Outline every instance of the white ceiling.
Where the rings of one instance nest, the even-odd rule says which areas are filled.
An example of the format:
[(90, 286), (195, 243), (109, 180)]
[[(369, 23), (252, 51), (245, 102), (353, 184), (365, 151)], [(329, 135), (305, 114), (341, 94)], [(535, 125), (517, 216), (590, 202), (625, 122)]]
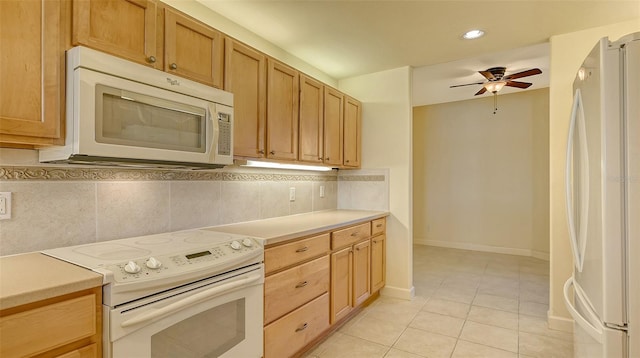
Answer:
[[(498, 66), (507, 66), (507, 74), (535, 67), (542, 68), (543, 74), (528, 78), (535, 84), (530, 89), (548, 86), (548, 41), (551, 36), (633, 19), (640, 17), (640, 0), (567, 0), (519, 0), (497, 1), (464, 0), (434, 1), (430, 0), (414, 1), (393, 0), (389, 1), (329, 0), (197, 0), (209, 8), (322, 71), (334, 78), (339, 79), (405, 66), (415, 66), (414, 88), (433, 94), (441, 93), (436, 99), (414, 98), (414, 105), (447, 101), (472, 97), (479, 88), (473, 86), (447, 91), (442, 91), (442, 86), (479, 81), (483, 79), (476, 71)], [(462, 33), (473, 28), (481, 28), (487, 33), (484, 37), (471, 41), (461, 39)], [(451, 96), (442, 99), (443, 92)]]

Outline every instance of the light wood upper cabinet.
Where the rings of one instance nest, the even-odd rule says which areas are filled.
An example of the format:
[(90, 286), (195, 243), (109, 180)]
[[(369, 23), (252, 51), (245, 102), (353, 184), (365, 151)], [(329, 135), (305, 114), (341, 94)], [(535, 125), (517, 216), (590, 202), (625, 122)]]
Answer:
[(315, 163), (322, 163), (324, 155), (324, 116), (324, 85), (320, 82), (311, 78), (301, 74), (300, 77), (300, 104), (299, 127), (299, 161)]
[(267, 158), (273, 159), (290, 160), (296, 160), (298, 151), (298, 121), (299, 99), (299, 74), (296, 70), (277, 61), (269, 58), (267, 61), (268, 70), (267, 75), (268, 84), (267, 97)]
[(16, 146), (45, 145), (58, 144), (64, 140), (63, 135), (65, 66), (64, 51), (68, 43), (69, 13), (70, 9), (67, 2), (42, 0), (43, 1), (0, 1), (0, 143)]
[(225, 38), (225, 90), (234, 93), (234, 156), (238, 157), (261, 158), (265, 157), (266, 105), (266, 56), (260, 52), (229, 38)]
[(222, 88), (223, 80), (223, 48), (222, 41), (223, 37), (221, 33), (190, 18), (170, 9), (165, 9), (165, 52), (164, 71), (174, 73), (180, 76), (192, 79), (217, 88)]
[(157, 3), (152, 0), (73, 0), (73, 33), (72, 40), (74, 45), (82, 45), (162, 70), (162, 38), (157, 36), (158, 21), (157, 16)]
[(324, 163), (330, 165), (341, 166), (343, 162), (343, 105), (344, 95), (340, 92), (329, 87), (325, 87), (324, 100)]
[(347, 167), (359, 167), (361, 163), (361, 103), (358, 101), (348, 96), (345, 96), (344, 107), (344, 160), (343, 165)]

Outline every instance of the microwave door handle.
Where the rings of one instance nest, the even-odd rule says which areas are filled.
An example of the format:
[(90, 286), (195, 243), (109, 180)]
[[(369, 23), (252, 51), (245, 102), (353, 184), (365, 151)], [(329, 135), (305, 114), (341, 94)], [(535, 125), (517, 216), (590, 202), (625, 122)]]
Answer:
[(207, 107), (207, 112), (208, 120), (207, 131), (207, 135), (206, 140), (209, 145), (209, 162), (214, 163), (217, 152), (216, 147), (217, 140), (214, 141), (214, 138), (219, 138), (219, 124), (217, 118), (217, 111), (215, 103), (210, 103)]
[(230, 291), (253, 283), (260, 280), (262, 276), (258, 274), (254, 274), (234, 281), (217, 286), (190, 296), (186, 298), (158, 309), (152, 309), (128, 320), (124, 321), (120, 326), (124, 328), (136, 325), (161, 318), (179, 311)]

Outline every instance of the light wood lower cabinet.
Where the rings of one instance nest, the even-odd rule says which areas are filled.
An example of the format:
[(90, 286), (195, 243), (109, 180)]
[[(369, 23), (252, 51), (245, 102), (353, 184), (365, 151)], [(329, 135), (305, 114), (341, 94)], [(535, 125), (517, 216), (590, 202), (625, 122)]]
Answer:
[(326, 293), (273, 323), (265, 327), (264, 333), (265, 343), (265, 358), (281, 358), (290, 357), (316, 338), (329, 327), (329, 314), (328, 310), (329, 300), (329, 294)]
[(0, 357), (17, 357), (38, 355), (70, 357), (99, 357), (101, 353), (101, 340), (102, 328), (101, 314), (102, 306), (101, 287), (94, 289), (13, 308), (0, 312)]
[(332, 327), (337, 327), (373, 298), (372, 295), (384, 286), (385, 242), (385, 218), (334, 228), (334, 230), (308, 238), (302, 237), (269, 247), (265, 249), (264, 343), (265, 358), (282, 358), (298, 356), (331, 331)]
[(353, 306), (352, 293), (352, 247), (347, 247), (331, 254), (331, 322), (332, 324), (346, 316), (351, 310)]
[(264, 323), (267, 324), (289, 312), (303, 305), (316, 297), (328, 291), (329, 287), (329, 280), (330, 272), (329, 257), (325, 255), (319, 258), (309, 262), (270, 276), (265, 279), (265, 318)]

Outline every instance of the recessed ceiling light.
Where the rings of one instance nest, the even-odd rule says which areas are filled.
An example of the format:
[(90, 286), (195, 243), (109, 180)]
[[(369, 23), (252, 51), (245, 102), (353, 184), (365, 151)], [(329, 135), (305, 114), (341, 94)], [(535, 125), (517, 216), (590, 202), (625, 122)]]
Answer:
[(478, 38), (484, 35), (484, 31), (478, 29), (474, 29), (464, 33), (462, 37), (469, 40)]

